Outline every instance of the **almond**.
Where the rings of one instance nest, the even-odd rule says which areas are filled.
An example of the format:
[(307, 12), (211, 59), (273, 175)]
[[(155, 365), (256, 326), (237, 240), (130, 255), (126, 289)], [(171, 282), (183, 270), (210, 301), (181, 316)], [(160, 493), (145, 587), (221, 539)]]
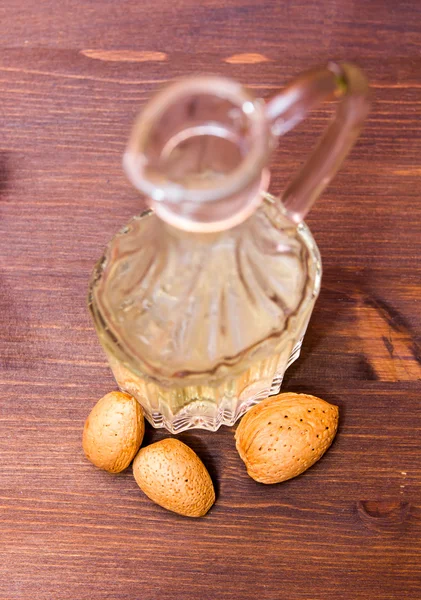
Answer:
[(83, 447), (86, 457), (97, 467), (113, 473), (118, 473), (128, 467), (139, 449), (143, 439), (144, 431), (144, 419), (140, 405), (133, 397), (121, 392), (111, 392), (98, 401), (92, 410), (85, 423), (83, 434)]
[(206, 514), (215, 501), (215, 493), (211, 478), (203, 463), (192, 449), (177, 439), (167, 438), (141, 449), (134, 460), (133, 467), (133, 473), (137, 483), (143, 492), (153, 501), (164, 508), (182, 515), (192, 517), (199, 517)]
[(284, 393), (277, 396), (269, 398), (252, 408), (242, 419), (235, 435), (237, 449), (246, 466), (248, 474), (258, 482), (269, 484), (285, 481), (302, 473), (318, 461), (332, 443), (338, 427), (338, 407), (330, 404), (314, 396), (294, 393)]

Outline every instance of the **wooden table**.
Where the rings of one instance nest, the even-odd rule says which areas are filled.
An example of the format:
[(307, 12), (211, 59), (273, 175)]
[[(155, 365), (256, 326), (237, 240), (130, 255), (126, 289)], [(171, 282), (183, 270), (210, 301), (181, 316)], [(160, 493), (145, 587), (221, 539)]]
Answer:
[[(366, 0), (289, 1), (225, 0), (97, 1), (3, 0), (0, 6), (0, 458), (0, 599), (256, 600), (419, 600), (421, 596), (421, 498), (420, 305), (421, 5), (418, 1)], [(206, 518), (194, 521), (171, 514), (148, 501), (137, 487), (130, 470), (115, 477), (98, 470), (85, 460), (80, 446), (83, 423), (94, 402), (115, 386), (87, 313), (86, 292), (91, 269), (111, 235), (145, 204), (123, 175), (121, 160), (133, 118), (159, 84), (174, 76), (202, 72), (233, 76), (267, 97), (306, 67), (325, 63), (330, 58), (353, 60), (365, 69), (372, 84), (375, 104), (359, 143), (308, 219), (324, 259), (323, 287), (299, 361), (288, 371), (283, 389), (313, 393), (340, 405), (341, 417), (338, 438), (323, 460), (299, 478), (274, 486), (261, 486), (249, 478), (234, 448), (233, 430), (224, 427), (216, 434), (194, 431), (180, 436), (201, 455), (219, 489), (217, 503)], [(323, 106), (293, 133), (283, 139), (273, 165), (273, 190), (280, 191), (325, 125), (331, 107)], [(166, 434), (148, 430), (147, 440), (157, 440)]]

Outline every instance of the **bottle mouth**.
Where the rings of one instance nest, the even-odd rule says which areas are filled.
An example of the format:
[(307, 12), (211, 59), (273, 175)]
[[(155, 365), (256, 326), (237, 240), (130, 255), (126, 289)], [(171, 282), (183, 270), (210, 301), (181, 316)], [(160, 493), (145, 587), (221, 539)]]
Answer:
[(158, 211), (160, 206), (165, 206), (165, 211), (183, 212), (193, 220), (208, 222), (224, 220), (229, 212), (228, 207), (221, 208), (221, 201), (233, 199), (231, 212), (240, 210), (242, 195), (244, 207), (250, 203), (248, 189), (259, 187), (263, 170), (272, 147), (272, 135), (265, 114), (265, 105), (238, 83), (222, 77), (201, 77), (181, 80), (165, 88), (153, 98), (136, 121), (123, 160), (125, 170), (132, 184), (147, 196), (153, 208)]

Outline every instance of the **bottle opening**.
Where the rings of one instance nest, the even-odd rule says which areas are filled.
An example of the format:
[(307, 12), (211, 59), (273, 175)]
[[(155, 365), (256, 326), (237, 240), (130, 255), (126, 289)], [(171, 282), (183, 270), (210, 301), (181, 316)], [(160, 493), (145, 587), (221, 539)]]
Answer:
[[(135, 125), (125, 156), (124, 163), (126, 171), (133, 184), (150, 198), (152, 207), (161, 213), (173, 212), (190, 216), (193, 221), (218, 222), (232, 216), (250, 204), (248, 189), (252, 187), (255, 193), (271, 148), (271, 138), (262, 103), (256, 99), (240, 85), (230, 80), (221, 78), (205, 77), (180, 81), (164, 89), (148, 104)], [(220, 205), (222, 200), (226, 201), (224, 206)]]
[(161, 169), (167, 174), (168, 179), (188, 189), (201, 188), (210, 188), (221, 183), (226, 176), (238, 169), (247, 153), (248, 149), (247, 141), (242, 139), (238, 133), (227, 127), (212, 122), (192, 126), (180, 131), (171, 137), (164, 146), (159, 160)]

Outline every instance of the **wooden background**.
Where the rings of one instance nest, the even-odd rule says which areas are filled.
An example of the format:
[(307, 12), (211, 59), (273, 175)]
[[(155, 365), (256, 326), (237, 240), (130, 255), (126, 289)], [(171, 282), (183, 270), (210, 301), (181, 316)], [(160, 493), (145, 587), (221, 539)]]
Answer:
[[(419, 0), (294, 0), (96, 0), (1, 0), (0, 11), (0, 599), (271, 600), (419, 600), (421, 596), (421, 406), (420, 398), (421, 150), (421, 5)], [(216, 73), (237, 78), (267, 97), (304, 69), (332, 58), (353, 60), (364, 68), (373, 86), (374, 106), (360, 142), (308, 219), (325, 261), (323, 287), (299, 361), (287, 373), (284, 390), (311, 392), (341, 406), (340, 430), (333, 446), (323, 460), (298, 479), (268, 488), (249, 479), (234, 448), (233, 431), (225, 427), (215, 434), (196, 431), (180, 436), (198, 452), (210, 470), (218, 490), (218, 502), (204, 520), (189, 520), (169, 513), (147, 500), (136, 486), (130, 470), (116, 477), (97, 470), (83, 458), (80, 433), (91, 406), (115, 386), (86, 311), (86, 291), (91, 269), (113, 233), (144, 205), (121, 171), (121, 158), (134, 117), (159, 84), (181, 74)], [(330, 108), (325, 106), (282, 141), (273, 163), (273, 191), (280, 191), (326, 123)], [(148, 441), (166, 435), (149, 429)]]

